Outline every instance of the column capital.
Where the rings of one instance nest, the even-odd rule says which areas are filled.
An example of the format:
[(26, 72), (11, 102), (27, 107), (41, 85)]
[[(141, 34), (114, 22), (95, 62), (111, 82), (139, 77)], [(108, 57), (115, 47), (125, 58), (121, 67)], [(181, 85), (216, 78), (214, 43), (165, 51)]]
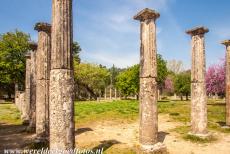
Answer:
[(205, 27), (201, 26), (200, 27), (196, 27), (192, 29), (186, 31), (186, 33), (192, 36), (197, 35), (204, 34), (210, 31), (209, 30), (209, 29)]
[(230, 40), (225, 40), (220, 43), (226, 46), (230, 46)]
[(35, 42), (29, 42), (29, 49), (33, 51), (37, 50), (37, 43)]
[(147, 8), (144, 9), (138, 13), (138, 14), (133, 17), (135, 20), (144, 21), (144, 20), (153, 19), (155, 20), (160, 17), (160, 14), (154, 10)]
[(39, 31), (37, 32), (44, 31), (50, 33), (51, 33), (51, 24), (47, 23), (39, 22), (35, 24), (34, 29), (35, 30)]

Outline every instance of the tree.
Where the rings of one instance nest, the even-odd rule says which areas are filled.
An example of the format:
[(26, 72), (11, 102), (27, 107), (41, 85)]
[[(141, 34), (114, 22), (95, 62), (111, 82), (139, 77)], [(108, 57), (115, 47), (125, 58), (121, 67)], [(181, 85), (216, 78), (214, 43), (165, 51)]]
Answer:
[(159, 89), (160, 87), (161, 91), (164, 85), (164, 82), (168, 74), (167, 66), (167, 62), (164, 60), (160, 54), (157, 54), (157, 78)]
[(139, 65), (135, 65), (131, 67), (122, 72), (117, 76), (116, 81), (116, 86), (122, 94), (126, 97), (132, 95), (138, 95), (139, 89)]
[[(117, 88), (121, 91), (123, 95), (127, 96), (132, 95), (138, 95), (139, 89), (139, 64), (137, 64), (125, 70), (119, 74), (117, 78), (116, 83)], [(164, 82), (166, 78), (168, 73), (166, 65), (167, 64), (160, 54), (158, 54), (157, 57), (157, 72), (158, 78), (157, 76), (158, 87), (162, 90), (164, 86)]]
[(74, 77), (75, 77), (75, 81), (77, 85), (85, 88), (92, 98), (96, 99), (98, 95), (99, 96), (108, 82), (110, 78), (110, 74), (108, 70), (105, 68), (99, 66), (99, 65), (87, 63), (82, 63), (78, 64), (75, 64), (75, 69), (74, 67), (75, 72)]
[(164, 88), (167, 93), (172, 94), (174, 91), (174, 85), (173, 78), (171, 76), (167, 76), (167, 77), (164, 82)]
[(1, 86), (1, 90), (6, 91), (7, 91), (9, 96), (14, 92), (13, 88), (15, 84), (24, 85), (25, 67), (25, 55), (27, 51), (28, 53), (29, 47), (30, 36), (20, 31), (16, 30), (13, 32), (9, 32), (0, 35), (0, 85), (4, 85), (5, 86)]
[(179, 60), (169, 60), (171, 61), (167, 61), (167, 67), (168, 71), (172, 72), (176, 74), (177, 74), (181, 73), (184, 69), (183, 66), (183, 62)]
[(80, 63), (81, 62), (80, 55), (79, 55), (81, 50), (82, 50), (78, 42), (73, 42), (73, 54), (74, 60), (76, 63)]
[(186, 95), (186, 100), (188, 100), (188, 97), (190, 93), (191, 89), (191, 74), (190, 69), (189, 71), (183, 72), (179, 74), (176, 75), (174, 83), (175, 83), (174, 86), (175, 92), (181, 96), (181, 100), (183, 100), (183, 95)]
[(110, 83), (113, 87), (115, 85), (116, 79), (116, 78), (118, 75), (122, 70), (122, 69), (115, 67), (114, 63), (113, 65), (109, 70), (111, 75), (110, 79)]
[(207, 94), (209, 94), (224, 95), (225, 93), (225, 73), (226, 75), (225, 68), (225, 61), (224, 59), (224, 63), (222, 63), (215, 65), (211, 65), (208, 69), (206, 73), (206, 78), (205, 76), (206, 82), (206, 86)]

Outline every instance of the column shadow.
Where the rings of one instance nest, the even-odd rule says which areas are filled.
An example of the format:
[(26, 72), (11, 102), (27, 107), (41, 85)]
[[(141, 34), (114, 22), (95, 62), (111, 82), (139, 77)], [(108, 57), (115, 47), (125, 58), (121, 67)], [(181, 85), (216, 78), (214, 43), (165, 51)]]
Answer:
[(122, 143), (116, 140), (105, 140), (103, 141), (99, 141), (102, 143), (92, 149), (92, 151), (97, 151), (98, 149), (102, 149), (103, 147), (103, 151), (105, 151), (111, 147), (112, 146), (116, 144), (118, 144)]
[(163, 142), (165, 139), (165, 138), (169, 133), (161, 131), (159, 132), (158, 133), (158, 140), (159, 142)]
[(79, 129), (75, 130), (75, 134), (78, 135), (79, 135), (85, 132), (92, 131), (94, 130), (90, 128), (77, 128)]

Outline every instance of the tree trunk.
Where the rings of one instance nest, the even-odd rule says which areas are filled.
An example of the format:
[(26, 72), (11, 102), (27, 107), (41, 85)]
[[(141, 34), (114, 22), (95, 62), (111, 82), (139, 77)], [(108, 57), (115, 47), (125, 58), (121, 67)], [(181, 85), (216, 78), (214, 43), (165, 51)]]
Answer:
[(186, 98), (187, 102), (189, 99), (188, 98), (188, 94), (186, 94)]
[(181, 101), (183, 101), (183, 95), (181, 93), (180, 98), (181, 96)]

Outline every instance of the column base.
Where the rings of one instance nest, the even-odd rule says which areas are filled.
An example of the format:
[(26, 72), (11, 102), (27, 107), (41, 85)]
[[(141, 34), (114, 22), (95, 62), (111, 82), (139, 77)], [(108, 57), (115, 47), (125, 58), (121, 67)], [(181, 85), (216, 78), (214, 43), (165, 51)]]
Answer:
[(208, 139), (212, 137), (212, 134), (210, 132), (202, 134), (189, 132), (188, 135), (190, 135), (198, 137), (202, 139)]
[(141, 145), (138, 153), (141, 154), (167, 154), (168, 152), (167, 153), (167, 149), (166, 145), (160, 142), (157, 143), (153, 145)]

